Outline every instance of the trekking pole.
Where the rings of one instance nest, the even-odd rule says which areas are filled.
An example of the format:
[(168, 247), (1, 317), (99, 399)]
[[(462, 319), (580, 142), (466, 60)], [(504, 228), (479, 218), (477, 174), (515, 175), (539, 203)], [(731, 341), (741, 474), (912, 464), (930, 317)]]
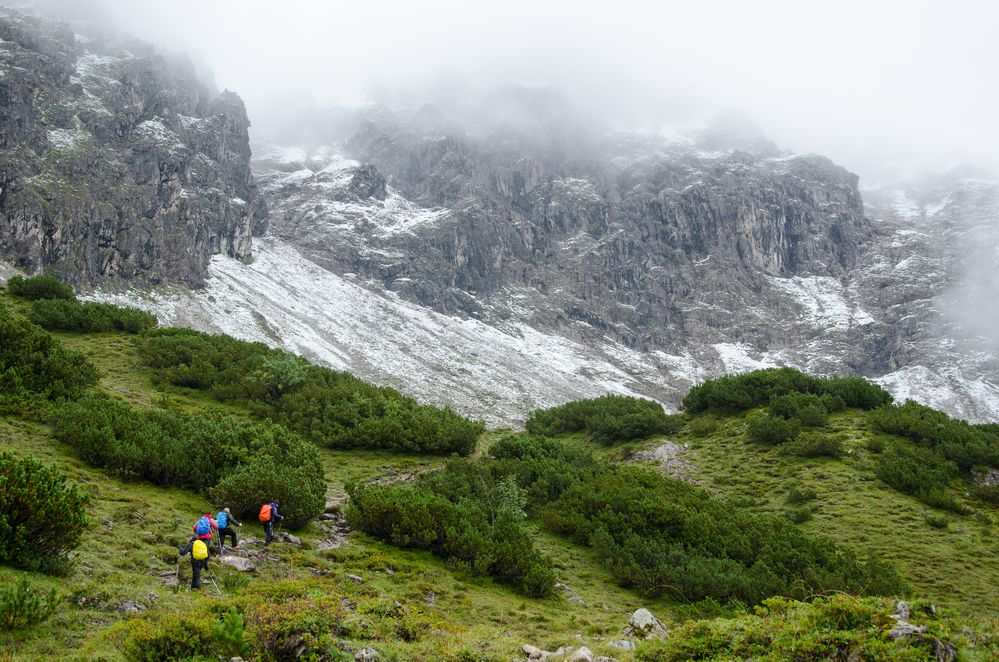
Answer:
[(224, 597), (221, 591), (212, 574), (207, 571), (207, 569), (206, 568), (205, 573), (213, 584), (221, 597)]

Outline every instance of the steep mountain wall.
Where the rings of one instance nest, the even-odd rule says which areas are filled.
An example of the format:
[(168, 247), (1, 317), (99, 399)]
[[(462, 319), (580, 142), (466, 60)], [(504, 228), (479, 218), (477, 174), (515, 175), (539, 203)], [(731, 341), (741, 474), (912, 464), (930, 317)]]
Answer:
[(251, 176), (247, 113), (240, 98), (229, 91), (217, 94), (197, 78), (189, 61), (165, 58), (148, 45), (0, 8), (0, 254), (29, 273), (48, 268), (78, 285), (109, 281), (202, 283), (210, 256), (221, 253), (238, 259), (250, 256), (252, 235), (265, 229), (266, 207)]

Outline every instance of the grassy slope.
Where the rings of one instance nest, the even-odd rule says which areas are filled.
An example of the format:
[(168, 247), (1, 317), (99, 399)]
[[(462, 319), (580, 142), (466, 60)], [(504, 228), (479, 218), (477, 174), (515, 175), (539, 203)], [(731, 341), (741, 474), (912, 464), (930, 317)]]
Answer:
[[(225, 593), (251, 592), (277, 580), (313, 578), (313, 568), (329, 571), (326, 582), (358, 605), (351, 617), (370, 638), (364, 640), (392, 659), (446, 659), (467, 647), (507, 659), (526, 642), (544, 646), (579, 645), (576, 637), (585, 637), (593, 650), (613, 651), (604, 644), (589, 642), (593, 636), (617, 635), (631, 611), (644, 604), (666, 614), (667, 605), (645, 600), (614, 585), (589, 552), (542, 533), (541, 544), (557, 561), (561, 580), (576, 589), (587, 604), (579, 605), (556, 596), (543, 600), (527, 599), (487, 579), (454, 572), (445, 562), (424, 552), (400, 550), (356, 532), (348, 544), (333, 554), (305, 550), (323, 535), (314, 525), (303, 533), (303, 550), (275, 544), (274, 560), (263, 565), (246, 586), (234, 570), (212, 568)], [(30, 578), (40, 586), (57, 588), (69, 598), (49, 623), (24, 633), (0, 635), (0, 658), (121, 659), (113, 643), (115, 623), (131, 617), (115, 610), (126, 600), (152, 605), (152, 610), (178, 611), (194, 601), (219, 600), (210, 584), (199, 594), (163, 586), (160, 575), (176, 570), (176, 546), (186, 537), (197, 514), (211, 509), (211, 504), (194, 493), (136, 483), (124, 483), (78, 460), (69, 447), (54, 440), (44, 424), (0, 416), (0, 449), (30, 454), (58, 465), (92, 494), (91, 526), (77, 552), (78, 570), (66, 579), (34, 574)], [(150, 372), (140, 366), (129, 338), (113, 334), (55, 334), (68, 346), (85, 352), (104, 374), (100, 386), (140, 406), (166, 405), (188, 409), (219, 405), (195, 393), (170, 388), (163, 392), (153, 386)], [(331, 496), (342, 493), (344, 482), (424, 470), (441, 463), (441, 459), (372, 452), (323, 450)], [(416, 642), (399, 642), (391, 623), (371, 616), (382, 605), (395, 601), (430, 614), (437, 631)], [(0, 566), (0, 584), (6, 585), (25, 573)], [(261, 536), (259, 524), (245, 521), (242, 533)], [(344, 578), (347, 573), (360, 575), (366, 582), (360, 586)], [(186, 561), (181, 567), (181, 584), (190, 577)], [(498, 434), (484, 434), (483, 447)], [(430, 592), (436, 597), (432, 606), (425, 601)]]
[[(678, 613), (675, 604), (649, 599), (617, 587), (590, 551), (539, 531), (539, 545), (556, 560), (561, 580), (582, 596), (583, 606), (557, 596), (542, 600), (526, 599), (488, 580), (453, 571), (446, 563), (426, 553), (398, 549), (354, 532), (346, 547), (323, 555), (310, 549), (322, 533), (314, 526), (305, 532), (302, 550), (276, 544), (271, 557), (248, 582), (236, 572), (212, 566), (226, 593), (252, 593), (278, 580), (303, 579), (347, 595), (357, 606), (350, 616), (355, 642), (369, 642), (390, 659), (452, 659), (465, 648), (509, 659), (526, 642), (550, 649), (584, 643), (596, 652), (629, 661), (631, 655), (608, 647), (605, 641), (618, 635), (632, 609), (645, 605), (666, 620)], [(821, 506), (805, 527), (896, 560), (918, 592), (978, 618), (995, 614), (999, 598), (999, 550), (991, 529), (970, 517), (955, 517), (948, 531), (933, 530), (923, 521), (928, 508), (875, 482), (861, 452), (843, 461), (792, 459), (752, 447), (742, 436), (742, 419), (727, 419), (709, 436), (697, 437), (685, 429), (676, 439), (689, 445), (685, 458), (697, 466), (706, 486), (718, 493), (753, 498), (763, 510), (781, 511), (788, 480), (816, 486)], [(196, 516), (211, 505), (193, 493), (119, 481), (78, 461), (70, 449), (52, 439), (45, 425), (0, 416), (0, 447), (53, 461), (90, 489), (92, 526), (78, 551), (78, 570), (68, 578), (31, 577), (40, 585), (56, 587), (70, 597), (50, 623), (21, 635), (0, 635), (0, 658), (119, 659), (114, 625), (131, 617), (115, 610), (126, 599), (151, 605), (151, 612), (179, 610), (196, 601), (219, 601), (212, 588), (197, 594), (164, 586), (159, 575), (176, 569), (176, 549)], [(141, 367), (129, 338), (113, 334), (85, 335), (59, 334), (64, 344), (87, 353), (104, 374), (101, 386), (140, 406), (172, 406), (191, 410), (219, 404), (193, 392), (154, 388), (150, 372)], [(362, 451), (341, 452), (323, 451), (331, 495), (342, 493), (344, 482), (431, 468), (441, 460)], [(422, 612), (434, 623), (433, 630), (415, 642), (399, 642), (392, 617), (381, 615), (382, 606), (393, 601)], [(832, 424), (857, 447), (868, 434), (860, 417), (849, 413), (836, 416)], [(0, 584), (6, 584), (24, 573), (0, 566)], [(245, 523), (244, 533), (259, 535), (259, 524)], [(364, 577), (360, 586), (344, 578), (347, 572)], [(484, 434), (480, 449), (501, 433)], [(598, 448), (597, 453), (619, 456), (622, 451)], [(322, 580), (313, 580), (314, 569), (329, 572)], [(183, 564), (181, 579), (189, 578), (189, 565)]]

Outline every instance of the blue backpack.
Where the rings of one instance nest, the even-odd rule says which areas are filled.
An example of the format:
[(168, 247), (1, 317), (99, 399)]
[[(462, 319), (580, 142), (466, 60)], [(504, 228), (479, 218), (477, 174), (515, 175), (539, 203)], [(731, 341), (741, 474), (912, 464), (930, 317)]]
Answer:
[(227, 514), (223, 511), (218, 513), (217, 518), (217, 524), (219, 529), (223, 529), (227, 528)]
[(202, 535), (209, 534), (211, 531), (211, 525), (209, 520), (207, 516), (202, 516), (198, 521), (196, 525), (195, 531), (197, 535), (201, 536)]

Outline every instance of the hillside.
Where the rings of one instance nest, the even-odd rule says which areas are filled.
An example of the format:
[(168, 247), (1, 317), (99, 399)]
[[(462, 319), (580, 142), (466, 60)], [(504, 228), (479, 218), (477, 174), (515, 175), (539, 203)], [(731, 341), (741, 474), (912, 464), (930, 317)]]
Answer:
[[(485, 431), (470, 458), (446, 465), (442, 456), (316, 445), (325, 475), (327, 513), (296, 532), (301, 542), (279, 542), (262, 552), (260, 525), (246, 517), (240, 533), (253, 573), (210, 565), (223, 597), (208, 582), (198, 594), (185, 588), (191, 574), (186, 558), (178, 568), (176, 551), (199, 513), (216, 510), (201, 491), (121, 480), (113, 467), (97, 468), (73, 446), (58, 440), (45, 415), (8, 398), (0, 415), (0, 450), (33, 456), (59, 467), (90, 496), (87, 526), (68, 574), (60, 578), (0, 565), (0, 585), (9, 586), (24, 576), (40, 588), (52, 587), (65, 598), (49, 621), (28, 630), (0, 634), (0, 652), (14, 659), (151, 659), (168, 651), (184, 656), (181, 641), (212, 641), (212, 629), (232, 607), (245, 618), (246, 656), (286, 660), (306, 651), (325, 659), (365, 659), (363, 649), (374, 649), (382, 660), (511, 660), (529, 643), (546, 650), (582, 646), (613, 659), (676, 659), (684, 645), (725, 657), (722, 641), (776, 619), (764, 631), (795, 630), (795, 609), (774, 603), (758, 617), (730, 599), (692, 600), (669, 591), (624, 587), (618, 565), (576, 535), (554, 532), (556, 512), (566, 513), (582, 501), (566, 501), (554, 512), (528, 498), (526, 521), (510, 524), (549, 565), (560, 587), (534, 598), (473, 562), (447, 561), (428, 550), (400, 548), (348, 526), (342, 516), (347, 491), (361, 499), (362, 510), (397, 495), (412, 503), (425, 483), (443, 495), (467, 471), (500, 471), (515, 459), (495, 460), (496, 448), (531, 447), (530, 437), (501, 430)], [(999, 507), (981, 498), (968, 477), (956, 476), (944, 487), (950, 511), (931, 507), (882, 483), (873, 472), (886, 447), (912, 448), (912, 442), (876, 430), (871, 413), (854, 407), (832, 412), (817, 435), (840, 440), (842, 456), (805, 458), (749, 440), (746, 427), (766, 416), (757, 405), (744, 411), (653, 416), (653, 429), (670, 430), (628, 441), (621, 414), (595, 424), (602, 432), (560, 432), (558, 414), (536, 416), (561, 440), (550, 442), (581, 461), (566, 476), (586, 465), (596, 483), (580, 474), (589, 498), (638, 483), (614, 484), (618, 474), (657, 486), (657, 473), (620, 465), (634, 461), (699, 484), (707, 494), (667, 479), (658, 489), (673, 490), (679, 502), (718, 504), (754, 527), (767, 522), (795, 545), (809, 545), (814, 533), (861, 560), (873, 553), (894, 566), (912, 591), (913, 624), (929, 624), (931, 634), (889, 642), (893, 601), (870, 598), (852, 603), (815, 603), (820, 612), (804, 614), (793, 644), (829, 653), (820, 620), (843, 608), (853, 618), (869, 618), (873, 629), (859, 629), (837, 643), (844, 650), (863, 645), (899, 659), (932, 659), (940, 641), (960, 648), (965, 659), (988, 659), (999, 652), (995, 621), (999, 599), (999, 551), (994, 526)], [(144, 411), (208, 421), (225, 414), (250, 424), (272, 415), (263, 400), (232, 399), (218, 381), (242, 376), (212, 377), (215, 386), (178, 386), (179, 375), (149, 365), (149, 338), (171, 338), (171, 331), (142, 336), (120, 332), (52, 332), (61, 345), (81, 353), (102, 373), (95, 389)], [(638, 638), (622, 634), (633, 611), (648, 607), (674, 635), (664, 644), (643, 644), (635, 654), (610, 643)], [(39, 315), (28, 302), (3, 293), (0, 302), (7, 316)], [(710, 548), (741, 535), (733, 530), (705, 538)], [(350, 521), (368, 530), (363, 512), (352, 511)], [(695, 619), (717, 615), (733, 619), (700, 624)], [(685, 591), (729, 591), (723, 580), (715, 589), (691, 587)], [(251, 350), (237, 343), (226, 361)], [(872, 576), (892, 584), (887, 568)], [(759, 512), (780, 518), (755, 520)], [(80, 404), (94, 396), (74, 394)], [(389, 420), (386, 412), (369, 420)], [(612, 444), (597, 443), (607, 433)]]

